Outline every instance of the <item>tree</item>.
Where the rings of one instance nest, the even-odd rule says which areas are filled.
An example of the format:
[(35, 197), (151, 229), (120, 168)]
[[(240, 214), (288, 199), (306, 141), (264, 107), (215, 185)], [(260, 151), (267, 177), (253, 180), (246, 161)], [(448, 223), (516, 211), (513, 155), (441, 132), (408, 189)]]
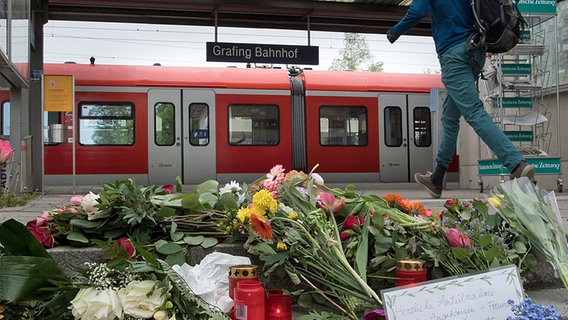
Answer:
[(365, 37), (357, 33), (345, 33), (344, 43), (346, 48), (340, 51), (341, 58), (337, 58), (333, 60), (330, 70), (343, 70), (362, 71), (381, 72), (383, 69), (383, 61), (374, 62), (374, 57), (370, 51), (367, 43)]

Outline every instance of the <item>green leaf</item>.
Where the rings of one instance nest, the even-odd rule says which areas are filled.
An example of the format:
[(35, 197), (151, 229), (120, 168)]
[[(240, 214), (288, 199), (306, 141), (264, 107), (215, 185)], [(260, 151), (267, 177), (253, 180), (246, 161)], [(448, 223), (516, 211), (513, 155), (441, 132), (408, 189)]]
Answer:
[(207, 237), (209, 238), (204, 238), (203, 242), (201, 242), (201, 247), (205, 248), (209, 248), (215, 246), (218, 242), (219, 241), (215, 238)]
[(13, 255), (20, 256), (31, 256), (51, 258), (49, 254), (41, 244), (23, 224), (13, 219), (9, 219), (0, 225), (0, 243), (6, 251)]
[(492, 244), (492, 239), (491, 234), (487, 234), (479, 238), (479, 244), (481, 248), (485, 248)]
[(513, 248), (517, 253), (522, 254), (526, 252), (527, 252), (527, 248), (525, 244), (524, 243), (520, 241), (517, 241), (513, 244)]
[(184, 253), (185, 252), (176, 252), (178, 253), (171, 254), (167, 256), (164, 260), (167, 264), (171, 266), (176, 265), (180, 265), (180, 266), (186, 263), (186, 257)]
[(93, 220), (73, 219), (69, 221), (70, 225), (78, 227), (82, 229), (95, 229), (101, 227), (107, 220), (105, 219)]
[(178, 241), (184, 238), (185, 233), (183, 232), (174, 232), (176, 233), (171, 233), (170, 236), (173, 241)]
[(53, 280), (66, 282), (70, 281), (65, 274), (56, 264), (52, 258), (25, 256), (0, 256), (0, 286), (0, 301), (16, 302), (26, 299), (39, 299), (43, 295), (39, 289), (46, 287), (54, 287), (49, 281)]
[(207, 192), (203, 193), (202, 192), (199, 196), (199, 202), (204, 205), (208, 205), (210, 208), (214, 208), (218, 200), (217, 196), (215, 194)]
[(379, 233), (375, 235), (375, 244), (374, 246), (375, 254), (382, 254), (390, 250), (392, 243), (392, 239), (383, 235)]
[(72, 231), (67, 235), (67, 239), (70, 241), (71, 241), (88, 244), (89, 243), (89, 239), (86, 236), (79, 232), (73, 231)]
[(469, 256), (467, 249), (463, 248), (452, 248), (451, 250), (456, 259), (463, 261), (467, 261), (467, 260)]
[(219, 183), (217, 181), (213, 180), (208, 180), (196, 186), (196, 190), (198, 194), (206, 193), (210, 193), (215, 194), (218, 192), (218, 187)]
[(183, 247), (178, 244), (171, 242), (167, 242), (167, 243), (160, 245), (161, 246), (156, 245), (156, 250), (160, 253), (165, 255), (169, 255), (183, 251)]
[(184, 242), (190, 245), (198, 245), (202, 243), (205, 239), (205, 237), (203, 236), (187, 236), (183, 238), (183, 240)]
[(203, 205), (200, 203), (199, 199), (199, 195), (195, 193), (189, 193), (185, 195), (181, 201), (182, 206), (183, 208), (192, 210), (201, 211), (205, 209)]
[(367, 226), (369, 225), (368, 221), (365, 222), (363, 226), (363, 231), (359, 239), (360, 239), (355, 255), (355, 269), (361, 278), (366, 281), (367, 277), (367, 273), (368, 255), (369, 250), (368, 246), (369, 240), (369, 234)]
[(157, 211), (156, 216), (159, 218), (163, 218), (175, 216), (176, 212), (175, 208), (169, 207), (164, 207), (166, 206), (162, 207)]

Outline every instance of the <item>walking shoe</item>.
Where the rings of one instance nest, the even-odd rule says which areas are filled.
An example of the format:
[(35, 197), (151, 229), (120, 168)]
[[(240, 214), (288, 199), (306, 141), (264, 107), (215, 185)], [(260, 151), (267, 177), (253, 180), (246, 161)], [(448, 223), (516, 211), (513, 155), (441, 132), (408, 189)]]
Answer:
[(533, 166), (529, 164), (528, 164), (524, 161), (523, 160), (511, 174), (510, 177), (511, 180), (516, 178), (525, 177), (529, 178), (531, 180), (529, 181), (534, 181), (534, 175), (535, 171)]
[(430, 195), (431, 196), (436, 199), (440, 198), (442, 194), (442, 187), (435, 186), (432, 182), (431, 180), (432, 172), (428, 171), (427, 172), (426, 174), (416, 173), (414, 176), (415, 181), (420, 185), (426, 189), (426, 190)]

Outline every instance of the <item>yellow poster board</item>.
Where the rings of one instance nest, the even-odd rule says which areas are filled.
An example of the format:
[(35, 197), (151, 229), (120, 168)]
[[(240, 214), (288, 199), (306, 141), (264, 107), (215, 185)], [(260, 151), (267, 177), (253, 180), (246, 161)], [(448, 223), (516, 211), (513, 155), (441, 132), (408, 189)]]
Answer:
[(73, 112), (74, 96), (74, 77), (71, 75), (44, 75), (43, 84), (43, 91), (44, 111), (67, 112)]

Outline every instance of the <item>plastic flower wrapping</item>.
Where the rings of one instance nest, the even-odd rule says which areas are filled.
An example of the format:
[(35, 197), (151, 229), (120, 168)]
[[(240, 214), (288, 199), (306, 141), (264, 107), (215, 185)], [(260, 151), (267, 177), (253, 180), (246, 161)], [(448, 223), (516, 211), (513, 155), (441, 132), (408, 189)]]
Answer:
[(561, 226), (561, 219), (554, 192), (546, 192), (535, 185), (527, 178), (521, 178), (502, 183), (502, 192), (496, 190), (491, 203), (499, 214), (515, 229), (521, 234), (527, 237), (532, 245), (541, 253), (557, 272), (564, 285), (568, 290), (568, 247), (565, 234)]
[[(399, 194), (365, 195), (349, 184), (345, 189), (327, 187), (319, 174), (292, 170), (276, 165), (264, 176), (249, 184), (232, 181), (223, 185), (211, 179), (195, 186), (195, 191), (182, 192), (181, 184), (160, 186), (138, 186), (130, 179), (104, 185), (100, 192), (74, 196), (69, 205), (43, 213), (25, 227), (13, 222), (0, 224), (1, 262), (28, 280), (18, 285), (7, 275), (0, 275), (0, 283), (10, 283), (10, 290), (0, 290), (0, 305), (8, 312), (18, 309), (21, 313), (47, 319), (67, 316), (72, 319), (123, 319), (152, 317), (156, 319), (225, 319), (226, 313), (197, 296), (173, 267), (197, 263), (188, 260), (188, 252), (193, 247), (212, 248), (220, 242), (240, 244), (252, 255), (260, 259), (262, 276), (268, 288), (273, 281), (292, 283), (291, 292), (295, 302), (309, 313), (297, 319), (380, 319), (383, 313), (379, 290), (395, 286), (395, 269), (399, 260), (417, 259), (426, 261), (428, 280), (481, 271), (500, 266), (515, 265), (524, 274), (537, 266), (533, 248), (541, 251), (566, 281), (566, 250), (552, 204), (537, 189), (519, 185), (523, 180), (510, 182), (488, 199), (448, 199), (442, 212), (426, 208), (420, 201), (404, 199)], [(79, 268), (81, 276), (71, 278), (58, 269), (45, 249), (58, 245), (98, 246), (103, 248), (105, 264)], [(39, 282), (33, 281), (40, 273), (52, 276)], [(528, 221), (533, 222), (538, 218), (541, 223), (525, 225)]]

